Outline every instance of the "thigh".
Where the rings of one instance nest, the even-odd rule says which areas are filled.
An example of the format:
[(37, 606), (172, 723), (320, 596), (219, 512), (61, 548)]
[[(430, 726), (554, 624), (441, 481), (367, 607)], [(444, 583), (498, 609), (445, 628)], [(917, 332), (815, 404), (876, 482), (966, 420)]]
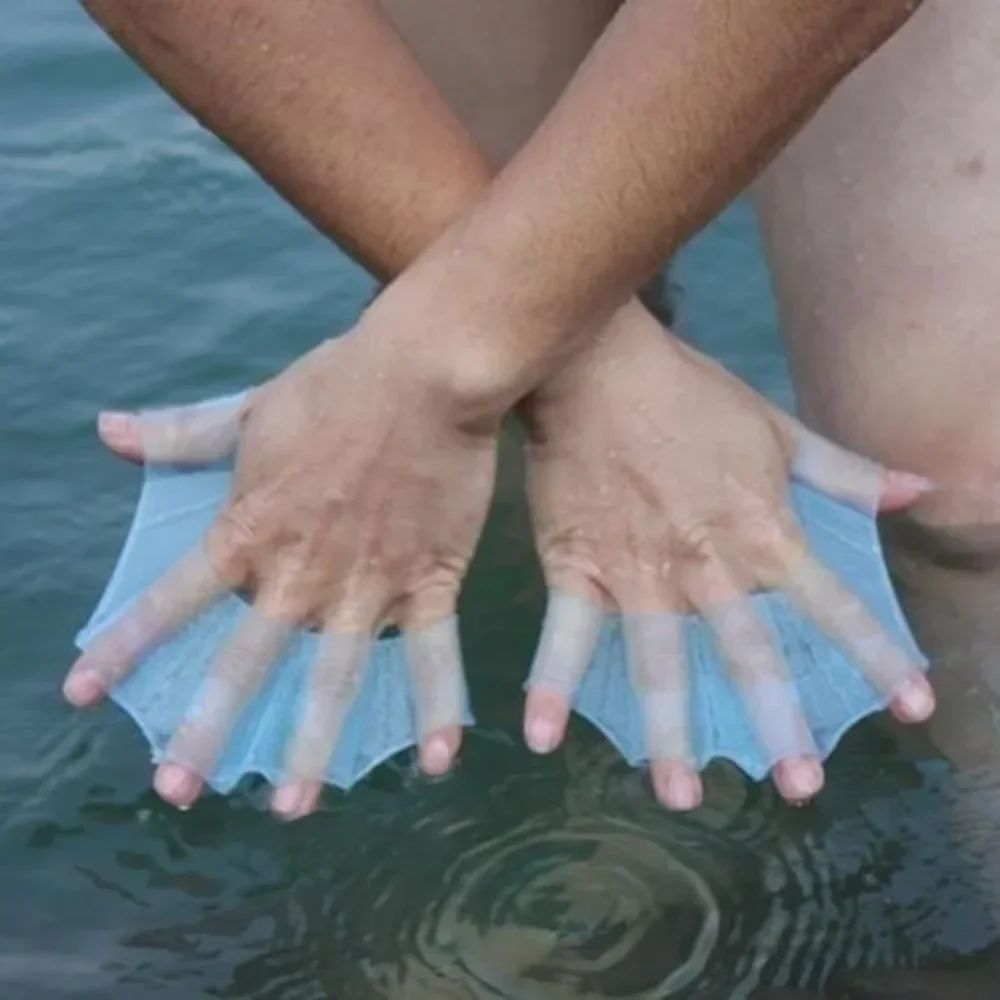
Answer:
[(1000, 766), (1000, 671), (995, 662), (1000, 643), (1000, 338), (1000, 4), (993, 0), (928, 0), (909, 24), (854, 75), (850, 77), (758, 183), (758, 206), (802, 416), (817, 429), (889, 465), (930, 475), (944, 488), (911, 512), (886, 523), (887, 551), (916, 631), (932, 659), (941, 706), (933, 731), (940, 747), (960, 764)]
[(843, 85), (758, 183), (758, 208), (803, 417), (827, 433), (886, 462), (958, 482), (986, 464), (1000, 465), (1000, 148), (1000, 4), (993, 0), (928, 0), (907, 26)]
[(381, 0), (382, 8), (497, 168), (525, 142), (547, 113), (614, 14), (622, 0)]

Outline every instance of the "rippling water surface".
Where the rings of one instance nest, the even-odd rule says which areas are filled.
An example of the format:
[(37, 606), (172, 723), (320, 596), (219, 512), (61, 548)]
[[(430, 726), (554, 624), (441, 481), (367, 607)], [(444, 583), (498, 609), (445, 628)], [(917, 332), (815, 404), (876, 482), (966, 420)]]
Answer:
[[(57, 684), (72, 655), (71, 636), (87, 616), (115, 557), (138, 486), (137, 473), (103, 456), (90, 430), (96, 407), (185, 400), (239, 388), (274, 371), (331, 329), (348, 327), (372, 285), (154, 88), (65, 0), (7, 0), (0, 58), (0, 653), (5, 686), (0, 704), (0, 997), (367, 999), (743, 997), (760, 982), (817, 985), (842, 968), (901, 965), (983, 944), (986, 932), (967, 868), (955, 861), (943, 824), (953, 779), (933, 760), (904, 760), (872, 725), (855, 734), (834, 759), (827, 792), (817, 807), (795, 812), (724, 767), (710, 772), (708, 805), (694, 817), (669, 817), (654, 807), (643, 779), (580, 723), (565, 752), (543, 761), (526, 754), (517, 735), (521, 691), (543, 596), (531, 555), (512, 443), (487, 539), (466, 597), (466, 643), (479, 725), (456, 776), (427, 784), (402, 757), (350, 795), (331, 795), (319, 818), (287, 829), (268, 817), (260, 787), (177, 815), (148, 792), (149, 764), (139, 735), (115, 709), (76, 717), (59, 702)], [(675, 274), (687, 329), (759, 387), (787, 403), (787, 384), (748, 211), (737, 207), (688, 253)]]

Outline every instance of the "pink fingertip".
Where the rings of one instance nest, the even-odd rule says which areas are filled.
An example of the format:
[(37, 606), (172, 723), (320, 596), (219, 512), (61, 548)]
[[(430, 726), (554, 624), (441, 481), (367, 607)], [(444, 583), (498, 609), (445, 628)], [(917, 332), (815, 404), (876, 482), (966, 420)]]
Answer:
[(158, 795), (167, 802), (181, 809), (189, 808), (197, 799), (202, 787), (202, 779), (196, 774), (180, 764), (172, 763), (165, 763), (158, 768), (154, 777), (154, 788)]
[(101, 439), (107, 447), (124, 456), (136, 460), (141, 458), (141, 440), (137, 421), (134, 415), (122, 412), (105, 411), (98, 416), (98, 432)]
[(63, 684), (63, 695), (71, 704), (78, 708), (90, 707), (103, 699), (107, 695), (107, 690), (103, 680), (97, 672), (85, 667), (71, 670)]
[(420, 756), (420, 766), (425, 773), (433, 777), (443, 776), (450, 769), (453, 751), (448, 741), (442, 736), (436, 736), (430, 738), (421, 749)]
[(559, 744), (561, 733), (561, 728), (554, 720), (543, 717), (536, 717), (529, 720), (526, 726), (525, 735), (528, 746), (536, 753), (545, 755), (553, 752)]
[(892, 712), (899, 721), (910, 724), (924, 722), (934, 713), (936, 706), (936, 700), (932, 688), (926, 678), (918, 675), (908, 680), (892, 699), (891, 706)]
[(453, 767), (462, 741), (463, 731), (461, 726), (456, 725), (425, 734), (418, 750), (418, 765), (421, 772), (429, 778), (438, 778), (447, 775)]
[(926, 477), (906, 472), (888, 471), (885, 476), (882, 494), (879, 501), (879, 509), (884, 512), (890, 512), (903, 509), (914, 503), (923, 496), (933, 491), (936, 487), (935, 483)]
[(556, 750), (563, 739), (568, 721), (569, 708), (565, 697), (562, 693), (550, 690), (534, 689), (529, 694), (526, 706), (524, 730), (525, 740), (531, 750), (538, 754), (549, 754)]
[(774, 781), (781, 795), (792, 804), (804, 804), (816, 796), (821, 790), (824, 784), (824, 772), (821, 762), (813, 757), (782, 759), (773, 770)]
[(653, 769), (654, 789), (658, 799), (664, 807), (674, 811), (690, 811), (700, 806), (703, 798), (703, 787), (699, 777), (687, 764), (655, 763)]
[(296, 782), (279, 787), (275, 792), (271, 801), (272, 810), (283, 820), (292, 821), (305, 817), (315, 810), (321, 790), (318, 782)]

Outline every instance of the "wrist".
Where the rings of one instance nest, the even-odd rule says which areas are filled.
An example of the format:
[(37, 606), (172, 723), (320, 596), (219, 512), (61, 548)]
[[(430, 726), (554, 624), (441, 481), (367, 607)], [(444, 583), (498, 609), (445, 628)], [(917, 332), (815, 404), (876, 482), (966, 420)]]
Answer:
[(489, 273), (490, 258), (475, 251), (438, 249), (422, 258), (384, 290), (364, 314), (356, 329), (372, 346), (386, 371), (434, 397), (459, 422), (497, 420), (566, 361), (567, 355), (579, 346), (580, 335), (553, 329), (548, 319), (522, 310), (515, 287), (512, 291), (499, 276)]
[(680, 341), (635, 298), (617, 311), (601, 328), (561, 369), (546, 380), (533, 395), (534, 407), (557, 408), (567, 400), (581, 398), (590, 393), (633, 395), (638, 382), (649, 378), (652, 372), (667, 384), (680, 363), (684, 348)]
[(410, 412), (433, 410), (435, 419), (458, 428), (487, 429), (497, 426), (505, 413), (516, 401), (516, 376), (502, 357), (497, 356), (475, 317), (476, 312), (446, 293), (440, 297), (440, 308), (434, 309), (424, 299), (422, 289), (419, 296), (393, 283), (368, 308), (347, 337), (356, 342), (361, 370), (370, 374), (381, 395), (394, 397)]

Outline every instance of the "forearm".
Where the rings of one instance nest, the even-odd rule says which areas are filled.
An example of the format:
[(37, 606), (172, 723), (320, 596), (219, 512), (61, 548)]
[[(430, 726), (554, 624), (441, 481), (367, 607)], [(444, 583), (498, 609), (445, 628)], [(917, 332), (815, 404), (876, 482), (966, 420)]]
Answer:
[(478, 198), (490, 181), (486, 162), (449, 107), (370, 0), (82, 0), (86, 11), (167, 91), (232, 148), (321, 231), (335, 239), (379, 277), (392, 278)]
[[(402, 43), (366, 0), (338, 4), (305, 0), (214, 0), (83, 0), (86, 10), (160, 85), (222, 139), (319, 230), (338, 242), (384, 280), (393, 278), (481, 196), (491, 181), (487, 161)], [(596, 344), (588, 354), (596, 359), (608, 353)], [(569, 385), (570, 371), (558, 385)]]
[[(585, 327), (584, 320), (623, 301), (650, 272), (737, 194), (842, 78), (900, 26), (918, 3), (914, 0), (629, 0), (582, 67), (551, 115), (494, 184), (491, 193), (401, 280), (404, 287), (419, 282), (428, 300), (435, 286), (458, 283), (473, 296), (478, 329), (499, 331), (499, 338), (477, 338), (486, 356), (479, 369), (514, 372), (528, 382), (539, 379), (561, 344)], [(458, 336), (471, 339), (460, 322), (455, 323)]]

